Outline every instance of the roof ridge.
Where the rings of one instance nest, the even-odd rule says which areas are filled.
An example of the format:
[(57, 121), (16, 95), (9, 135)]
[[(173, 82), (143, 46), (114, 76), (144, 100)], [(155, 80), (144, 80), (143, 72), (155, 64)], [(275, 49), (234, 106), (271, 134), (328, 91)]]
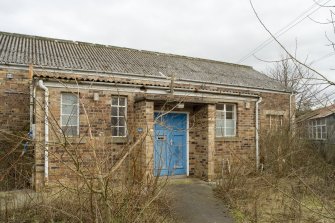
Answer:
[(188, 56), (170, 53), (166, 53), (162, 52), (145, 50), (130, 48), (126, 47), (122, 47), (105, 44), (87, 42), (83, 41), (79, 41), (64, 39), (55, 38), (42, 36), (33, 35), (18, 33), (14, 33), (10, 32), (0, 31), (0, 34), (9, 35), (18, 37), (22, 37), (38, 39), (45, 40), (60, 42), (76, 44), (91, 45), (99, 47), (105, 47), (119, 49), (124, 50), (135, 51), (144, 53), (153, 54), (172, 57), (176, 57), (194, 60), (215, 63), (225, 64), (231, 66), (238, 67), (242, 67), (250, 69), (254, 69), (253, 68), (252, 66), (245, 65), (226, 62), (217, 60), (204, 58)]

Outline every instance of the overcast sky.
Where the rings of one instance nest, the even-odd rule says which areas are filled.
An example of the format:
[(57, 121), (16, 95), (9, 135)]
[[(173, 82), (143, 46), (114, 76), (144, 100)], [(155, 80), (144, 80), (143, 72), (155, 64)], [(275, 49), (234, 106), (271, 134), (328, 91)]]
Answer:
[[(184, 55), (250, 65), (256, 69), (264, 72), (269, 64), (258, 60), (253, 56), (242, 59), (270, 37), (257, 20), (250, 5), (249, 0), (230, 1), (226, 0), (97, 0), (52, 0), (0, 0), (0, 30), (3, 31), (97, 43)], [(312, 0), (253, 0), (254, 5), (262, 20), (273, 33), (281, 30), (294, 21), (298, 23), (278, 38), (293, 53), (297, 42), (298, 55), (299, 59), (306, 59), (310, 62), (314, 61), (313, 66), (333, 80), (335, 79), (332, 69), (335, 68), (334, 59), (335, 55), (326, 38), (325, 33), (335, 38), (330, 25), (321, 25), (305, 17), (308, 15), (316, 21), (323, 22), (330, 18), (329, 8), (319, 8)], [(271, 42), (256, 53), (257, 57), (266, 60), (273, 60), (278, 59), (281, 52), (275, 42)], [(335, 0), (320, 0), (317, 2), (335, 5)]]

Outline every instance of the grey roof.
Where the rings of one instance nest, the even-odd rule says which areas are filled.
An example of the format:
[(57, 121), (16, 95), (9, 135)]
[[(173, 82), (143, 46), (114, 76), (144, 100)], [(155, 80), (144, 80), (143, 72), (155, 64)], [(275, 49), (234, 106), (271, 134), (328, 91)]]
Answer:
[(162, 77), (162, 75), (170, 76), (173, 75), (178, 79), (229, 85), (256, 88), (260, 88), (279, 91), (286, 91), (280, 84), (280, 83), (253, 69), (252, 67), (210, 60), (176, 55), (111, 46), (41, 37), (10, 33), (0, 32), (0, 64), (19, 65), (27, 65), (32, 64), (36, 67), (67, 70), (89, 71), (100, 72), (139, 74), (145, 76), (157, 76)]
[(296, 121), (298, 122), (302, 122), (308, 120), (317, 119), (327, 117), (330, 115), (335, 114), (335, 104), (333, 104), (328, 106), (316, 109), (317, 110), (310, 111), (305, 114), (298, 117)]

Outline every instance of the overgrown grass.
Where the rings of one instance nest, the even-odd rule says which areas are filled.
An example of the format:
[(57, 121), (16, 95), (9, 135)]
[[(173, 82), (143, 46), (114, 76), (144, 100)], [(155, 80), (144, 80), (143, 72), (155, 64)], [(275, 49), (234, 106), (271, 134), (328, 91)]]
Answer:
[(300, 138), (296, 131), (295, 134), (282, 128), (280, 131), (269, 133), (264, 133), (261, 141), (262, 151), (263, 170), (256, 171), (254, 161), (250, 160), (237, 161), (231, 167), (231, 171), (224, 174), (216, 190), (218, 194), (230, 207), (232, 211), (232, 215), (237, 222), (335, 222), (335, 167), (331, 164), (326, 163), (317, 150), (306, 140)]
[(58, 188), (58, 190), (48, 191), (39, 193), (33, 192), (26, 193), (22, 192), (3, 192), (0, 196), (0, 222), (113, 222), (117, 223), (130, 222), (173, 222), (169, 207), (169, 198), (165, 193), (165, 183), (156, 186), (152, 185), (148, 187), (143, 185), (125, 185), (121, 188), (110, 188), (107, 207), (106, 202), (103, 197), (98, 194), (92, 193), (89, 189), (84, 187), (79, 190), (73, 190), (62, 188)]

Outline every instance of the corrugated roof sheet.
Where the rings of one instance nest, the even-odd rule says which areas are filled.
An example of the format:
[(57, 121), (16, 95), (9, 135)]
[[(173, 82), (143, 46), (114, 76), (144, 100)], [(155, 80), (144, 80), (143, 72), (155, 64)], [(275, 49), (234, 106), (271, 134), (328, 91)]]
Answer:
[(272, 90), (285, 91), (280, 83), (253, 69), (252, 67), (210, 60), (155, 52), (138, 50), (104, 45), (55, 39), (42, 37), (0, 32), (0, 64), (27, 65), (32, 64), (37, 67), (56, 69), (75, 70), (101, 72), (113, 72), (156, 76), (161, 78), (162, 74), (169, 76), (175, 75), (177, 79), (189, 80), (246, 87), (267, 89)]

